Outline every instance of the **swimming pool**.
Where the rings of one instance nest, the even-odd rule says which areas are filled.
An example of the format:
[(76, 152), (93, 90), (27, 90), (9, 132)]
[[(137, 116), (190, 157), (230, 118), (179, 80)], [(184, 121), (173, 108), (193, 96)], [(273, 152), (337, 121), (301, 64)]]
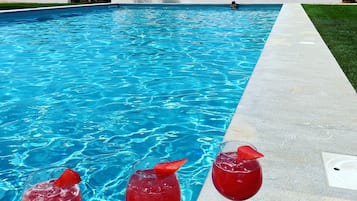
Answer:
[(29, 173), (40, 168), (64, 165), (78, 170), (83, 178), (82, 186), (84, 200), (93, 201), (124, 200), (125, 188), (131, 165), (136, 160), (149, 156), (169, 157), (176, 160), (185, 157), (190, 160), (179, 172), (184, 201), (196, 200), (221, 140), (234, 112), (280, 9), (280, 5), (242, 5), (239, 10), (231, 10), (225, 5), (171, 5), (125, 5), (121, 6), (107, 6), (1, 14), (0, 33), (0, 200), (20, 200), (24, 182)]

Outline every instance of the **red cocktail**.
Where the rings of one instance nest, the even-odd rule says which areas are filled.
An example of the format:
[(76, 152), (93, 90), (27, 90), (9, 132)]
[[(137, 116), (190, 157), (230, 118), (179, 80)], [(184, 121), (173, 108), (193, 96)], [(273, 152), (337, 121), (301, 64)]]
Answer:
[(73, 186), (69, 188), (64, 188), (54, 187), (53, 184), (55, 180), (50, 180), (45, 182), (37, 184), (30, 189), (27, 190), (23, 195), (22, 201), (37, 201), (43, 199), (41, 200), (50, 201), (64, 201), (62, 200), (71, 201), (82, 201), (81, 197), (80, 192), (78, 185)]
[[(244, 200), (248, 199), (254, 195), (258, 192), (262, 184), (262, 170), (259, 162), (255, 159), (264, 156), (258, 152), (251, 146), (242, 146), (236, 142), (232, 141), (224, 143), (221, 151), (216, 158), (213, 166), (212, 173), (212, 179), (214, 184), (216, 188), (222, 195), (231, 200), (237, 201)], [(233, 144), (237, 144), (234, 148)], [(230, 151), (234, 149), (237, 151)]]
[[(176, 161), (160, 163), (156, 164), (154, 168), (145, 169), (149, 167), (145, 167), (144, 169), (135, 170), (134, 174), (131, 177), (127, 186), (126, 193), (126, 201), (180, 201), (181, 199), (180, 187), (179, 182), (175, 173), (186, 161), (186, 159)], [(145, 166), (151, 166), (147, 163), (146, 161)]]
[(149, 170), (139, 170), (134, 174), (132, 176), (129, 182), (126, 193), (126, 201), (142, 201), (144, 197), (146, 201), (180, 201), (180, 188), (178, 180), (175, 174), (163, 177), (157, 176), (153, 169)]
[[(37, 173), (29, 178), (29, 187), (23, 194), (22, 201), (66, 201), (82, 201), (80, 190), (78, 184), (80, 180), (79, 174), (70, 169), (66, 169), (58, 179), (51, 179), (44, 181), (42, 180), (49, 179), (46, 177), (52, 177), (52, 171), (58, 171), (58, 169), (54, 170), (47, 169)], [(40, 183), (34, 183), (38, 181)]]

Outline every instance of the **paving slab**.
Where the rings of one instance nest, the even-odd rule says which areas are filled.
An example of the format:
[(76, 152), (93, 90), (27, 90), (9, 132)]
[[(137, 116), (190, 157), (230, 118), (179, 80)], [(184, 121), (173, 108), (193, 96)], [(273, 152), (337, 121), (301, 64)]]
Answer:
[[(324, 167), (322, 152), (326, 152), (351, 155), (357, 155), (357, 97), (356, 93), (304, 11), (300, 4), (284, 4), (253, 73), (226, 134), (225, 139), (236, 139), (250, 142), (266, 155), (261, 161), (264, 174), (262, 189), (250, 200), (261, 201), (348, 201), (357, 200), (357, 191), (329, 186)], [(214, 188), (209, 174), (199, 197), (197, 201), (227, 201)], [(352, 172), (357, 173), (357, 167), (353, 167)]]

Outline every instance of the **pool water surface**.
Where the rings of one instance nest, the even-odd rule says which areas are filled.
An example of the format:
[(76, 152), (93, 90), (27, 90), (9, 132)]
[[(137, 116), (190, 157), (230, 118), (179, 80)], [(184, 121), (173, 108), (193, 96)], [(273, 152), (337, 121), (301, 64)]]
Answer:
[(182, 188), (182, 201), (196, 200), (230, 121), (280, 10), (280, 5), (242, 5), (239, 10), (231, 10), (225, 5), (154, 5), (126, 5), (114, 7), (96, 7), (81, 9), (66, 9), (6, 14), (0, 14), (0, 101), (0, 200), (20, 201), (27, 175), (36, 170), (51, 166), (67, 166), (80, 172), (83, 180), (81, 184), (84, 201), (110, 201), (125, 200), (125, 186), (131, 171), (131, 165), (138, 159), (153, 156), (175, 159), (188, 158), (188, 162), (178, 173)]

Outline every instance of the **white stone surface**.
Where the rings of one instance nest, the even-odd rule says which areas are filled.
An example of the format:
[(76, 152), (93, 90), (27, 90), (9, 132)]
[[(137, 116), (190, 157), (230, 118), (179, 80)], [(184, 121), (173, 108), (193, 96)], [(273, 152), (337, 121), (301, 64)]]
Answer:
[[(328, 185), (321, 153), (328, 152), (353, 155), (357, 155), (357, 95), (332, 55), (305, 13), (301, 5), (297, 4), (284, 4), (242, 98), (237, 108), (236, 113), (226, 133), (225, 139), (237, 139), (247, 141), (255, 145), (266, 156), (261, 160), (264, 176), (262, 188), (251, 200), (258, 201), (348, 201), (357, 200), (357, 191), (331, 187)], [(228, 201), (215, 190), (209, 174), (198, 201)]]

